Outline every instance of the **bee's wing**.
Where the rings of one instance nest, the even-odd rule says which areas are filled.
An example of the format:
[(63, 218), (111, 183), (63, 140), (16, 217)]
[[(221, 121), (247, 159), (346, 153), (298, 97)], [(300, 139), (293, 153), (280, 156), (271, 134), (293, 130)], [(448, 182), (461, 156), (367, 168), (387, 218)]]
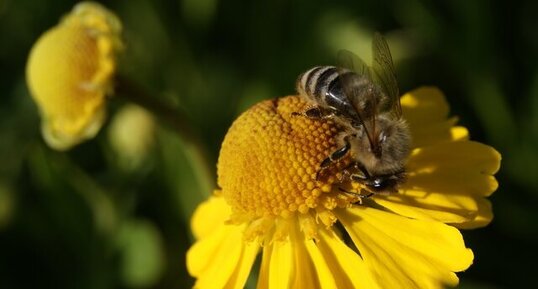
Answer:
[(364, 75), (371, 79), (371, 70), (369, 66), (360, 58), (352, 52), (347, 50), (339, 50), (337, 57), (338, 67), (351, 70), (360, 75)]
[[(372, 70), (365, 62), (353, 53), (347, 50), (341, 50), (338, 54), (338, 71), (342, 89), (345, 96), (350, 100), (358, 95), (357, 82), (356, 83), (357, 78), (350, 75), (350, 71), (362, 76), (364, 76), (371, 80), (372, 80)], [(370, 103), (367, 107), (368, 111), (360, 110), (355, 110), (357, 116), (363, 127), (372, 148), (375, 148), (377, 143), (373, 135), (375, 131), (377, 108), (377, 100), (372, 93), (366, 95), (370, 98), (364, 101)]]
[(398, 87), (395, 69), (390, 51), (387, 43), (385, 39), (381, 34), (376, 32), (373, 39), (372, 46), (372, 51), (373, 61), (371, 70), (372, 78), (384, 91), (387, 94), (388, 98), (387, 106), (380, 109), (384, 110), (389, 110), (398, 117), (400, 117), (402, 112), (401, 107)]

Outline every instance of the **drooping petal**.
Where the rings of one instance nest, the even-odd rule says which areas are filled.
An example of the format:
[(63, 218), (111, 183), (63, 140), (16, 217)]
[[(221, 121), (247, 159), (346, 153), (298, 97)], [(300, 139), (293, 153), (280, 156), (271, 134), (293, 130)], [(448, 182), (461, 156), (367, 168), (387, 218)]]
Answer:
[(325, 263), (315, 258), (316, 256), (312, 256), (307, 248), (307, 244), (312, 247), (314, 240), (306, 240), (303, 235), (296, 230), (292, 235), (294, 250), (294, 263), (296, 272), (295, 277), (289, 288), (306, 289), (316, 289), (335, 288), (334, 280), (330, 275)]
[(331, 230), (320, 230), (320, 241), (316, 243), (317, 249), (330, 270), (338, 288), (374, 289), (379, 288), (373, 279), (364, 262), (358, 254), (351, 249)]
[[(278, 288), (311, 289), (352, 288), (353, 284), (368, 284), (368, 275), (363, 276), (360, 270), (358, 276), (366, 278), (356, 278), (356, 276), (348, 276), (349, 272), (356, 275), (358, 270), (365, 269), (361, 262), (359, 256), (341, 243), (335, 246), (341, 248), (340, 252), (353, 253), (352, 259), (345, 259), (350, 256), (335, 256), (335, 252), (331, 251), (330, 245), (313, 239), (305, 238), (304, 234), (300, 231), (298, 223), (289, 223), (287, 228), (289, 233), (288, 240), (280, 240), (272, 243), (264, 248), (261, 271), (258, 284), (258, 289), (267, 288), (271, 289)], [(325, 232), (322, 237), (332, 243), (335, 242), (330, 238), (336, 238), (333, 233)], [(347, 265), (340, 265), (338, 261), (344, 261)]]
[(381, 288), (442, 288), (443, 284), (454, 285), (458, 284), (458, 278), (453, 272), (463, 271), (470, 266), (473, 259), (473, 255), (470, 249), (465, 248), (461, 234), (458, 230), (450, 226), (433, 221), (411, 219), (391, 213), (372, 208), (361, 206), (355, 206), (349, 209), (336, 211), (338, 217), (341, 221), (357, 247), (367, 266), (371, 271)]
[[(337, 286), (338, 279), (343, 277), (343, 274), (334, 275), (333, 273), (334, 271), (330, 269), (329, 264), (326, 260), (321, 253), (320, 249), (315, 244), (314, 240), (307, 240), (297, 244), (302, 247), (301, 249), (307, 256), (311, 260), (314, 265), (315, 273), (316, 278), (319, 283), (319, 288), (326, 289), (330, 289), (345, 288)], [(308, 278), (308, 276), (304, 276), (304, 274), (300, 274), (298, 280)], [(311, 287), (302, 287), (302, 286), (298, 288), (313, 288)]]
[(293, 268), (294, 258), (291, 243), (286, 241), (278, 241), (264, 247), (260, 272), (257, 288), (260, 289), (268, 289), (289, 288), (289, 284), (291, 283), (291, 279), (294, 275)]
[(268, 277), (269, 284), (268, 288), (271, 289), (284, 288), (288, 288), (291, 280), (294, 276), (293, 256), (294, 252), (292, 247), (292, 243), (287, 241), (278, 241), (272, 244), (271, 257), (269, 265), (269, 279)]
[(283, 221), (279, 225), (285, 225), (289, 234), (287, 240), (279, 239), (264, 247), (259, 279), (257, 289), (263, 289), (298, 288), (313, 289), (320, 288), (317, 276), (316, 268), (317, 264), (313, 264), (305, 245), (304, 235), (299, 231), (297, 222)]
[(231, 211), (230, 207), (222, 197), (215, 196), (211, 196), (208, 200), (199, 205), (196, 209), (191, 220), (191, 228), (194, 235), (196, 239), (200, 239), (215, 231), (215, 229), (223, 224), (230, 217)]
[(234, 273), (238, 265), (242, 263), (240, 259), (245, 249), (246, 244), (242, 241), (244, 226), (230, 225), (221, 225), (213, 232), (194, 244), (187, 252), (187, 269), (191, 275), (198, 278), (195, 284), (194, 288), (207, 289), (213, 288), (218, 289), (223, 288)]
[(259, 250), (259, 246), (253, 242), (245, 244), (239, 261), (235, 270), (229, 279), (224, 289), (239, 289), (244, 288), (245, 284), (257, 255)]
[(272, 250), (271, 245), (267, 245), (263, 247), (262, 255), (262, 259), (259, 274), (256, 288), (259, 289), (268, 289), (269, 287), (269, 269), (271, 258), (271, 252)]

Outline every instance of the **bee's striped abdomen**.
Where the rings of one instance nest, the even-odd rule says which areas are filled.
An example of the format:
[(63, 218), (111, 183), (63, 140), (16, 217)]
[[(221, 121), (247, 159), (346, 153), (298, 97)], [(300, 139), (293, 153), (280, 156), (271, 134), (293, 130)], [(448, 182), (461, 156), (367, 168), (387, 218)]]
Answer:
[(336, 80), (339, 76), (337, 68), (333, 66), (319, 66), (311, 69), (305, 72), (299, 76), (297, 80), (296, 85), (297, 92), (301, 95), (305, 96), (311, 100), (323, 103), (325, 102), (325, 95), (332, 82)]

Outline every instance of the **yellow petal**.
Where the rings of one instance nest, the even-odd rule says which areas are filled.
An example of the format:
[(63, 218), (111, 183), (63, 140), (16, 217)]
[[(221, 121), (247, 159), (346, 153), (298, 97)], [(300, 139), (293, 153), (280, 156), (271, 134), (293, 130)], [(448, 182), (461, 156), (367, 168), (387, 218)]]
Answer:
[(421, 87), (405, 94), (401, 97), (401, 101), (403, 116), (408, 122), (411, 128), (414, 127), (419, 127), (425, 124), (437, 122), (442, 122), (448, 117), (449, 107), (442, 92), (437, 87)]
[(436, 122), (413, 127), (414, 126), (410, 126), (410, 130), (412, 139), (412, 147), (419, 147), (426, 146), (443, 142), (452, 141), (457, 141), (468, 140), (469, 136), (466, 128), (458, 126), (454, 126), (456, 119), (452, 119), (441, 122)]
[[(45, 116), (43, 116), (41, 131), (43, 138), (49, 147), (61, 151), (66, 150), (79, 143), (87, 139), (90, 139), (96, 136), (105, 121), (106, 115), (106, 110), (104, 103), (96, 107), (92, 115), (89, 116), (84, 120), (85, 124), (77, 133), (66, 133), (65, 128), (75, 123), (70, 119), (63, 119), (59, 116), (53, 121)], [(58, 126), (61, 122), (63, 125)]]
[[(342, 274), (334, 275), (333, 272), (329, 266), (329, 264), (322, 254), (319, 248), (315, 244), (314, 240), (308, 240), (299, 244), (303, 247), (302, 249), (307, 252), (307, 260), (311, 260), (313, 264), (315, 270), (315, 274), (309, 276), (304, 274), (298, 274), (297, 282), (301, 285), (301, 280), (310, 279), (316, 278), (319, 284), (319, 288), (328, 289), (332, 289), (345, 288), (347, 287), (341, 287), (337, 285), (339, 280), (338, 279), (345, 276)], [(311, 288), (313, 287), (299, 286), (294, 288)]]
[(479, 223), (488, 223), (491, 217), (490, 209), (478, 204), (484, 204), (479, 196), (487, 196), (497, 189), (497, 180), (491, 175), (498, 170), (500, 163), (500, 156), (493, 148), (479, 143), (468, 141), (440, 143), (426, 147), (415, 149), (409, 159), (407, 167), (408, 177), (405, 183), (401, 185), (398, 193), (385, 196), (375, 196), (374, 200), (384, 207), (401, 215), (418, 219), (431, 219), (446, 223), (462, 223), (475, 222), (475, 226), (479, 226), (476, 219), (480, 213), (483, 217)]
[(260, 289), (264, 288), (268, 289), (289, 288), (292, 281), (292, 277), (294, 276), (294, 259), (292, 245), (287, 241), (278, 241), (264, 247), (260, 272), (257, 288)]
[(246, 244), (243, 248), (241, 256), (237, 266), (234, 272), (229, 279), (224, 289), (239, 289), (244, 288), (247, 279), (251, 270), (256, 257), (259, 250), (259, 245), (253, 242), (251, 242)]
[(478, 207), (476, 199), (470, 196), (462, 195), (446, 195), (438, 193), (431, 193), (420, 191), (407, 191), (397, 194), (385, 196), (375, 196), (374, 199), (376, 203), (400, 215), (417, 219), (428, 220), (434, 220), (445, 223), (460, 223), (467, 222), (476, 219)]
[(328, 275), (328, 271), (324, 263), (313, 263), (317, 260), (312, 260), (310, 254), (305, 246), (305, 242), (309, 243), (310, 245), (314, 242), (311, 240), (305, 241), (304, 236), (301, 240), (296, 240), (294, 243), (294, 253), (295, 277), (289, 288), (308, 289), (334, 288), (334, 280)]
[(320, 241), (316, 243), (318, 249), (328, 267), (331, 271), (332, 275), (335, 280), (337, 288), (377, 289), (378, 287), (360, 256), (346, 245), (343, 242), (333, 231), (324, 230), (320, 230)]
[(213, 233), (194, 244), (187, 252), (187, 269), (191, 275), (198, 278), (195, 284), (194, 288), (208, 289), (213, 288), (218, 289), (223, 288), (241, 262), (240, 258), (245, 248), (242, 238), (242, 232), (245, 226), (227, 225), (222, 225), (216, 229)]
[(492, 208), (491, 203), (489, 200), (483, 198), (477, 197), (476, 201), (478, 205), (478, 210), (474, 219), (465, 222), (453, 224), (456, 227), (462, 229), (473, 229), (483, 227), (489, 224), (493, 218)]
[(267, 245), (263, 247), (262, 255), (262, 259), (260, 268), (259, 277), (258, 275), (257, 289), (268, 289), (269, 287), (269, 268), (271, 260), (272, 245)]
[(293, 257), (294, 251), (292, 250), (292, 246), (290, 242), (286, 241), (278, 241), (271, 245), (272, 249), (270, 253), (271, 255), (269, 266), (269, 271), (268, 280), (269, 284), (268, 288), (270, 289), (289, 288), (289, 284), (291, 284), (292, 279), (294, 276)]
[(322, 284), (326, 285), (334, 282), (323, 262), (319, 263), (313, 263), (312, 258), (306, 244), (313, 245), (313, 241), (305, 239), (297, 224), (293, 222), (288, 222), (287, 227), (290, 233), (288, 239), (276, 241), (265, 247), (264, 248), (260, 273), (257, 289), (261, 289), (265, 288), (270, 289), (291, 288), (298, 289), (337, 288), (333, 286), (325, 287), (320, 287), (320, 279), (323, 279)]
[(409, 169), (407, 181), (401, 185), (401, 189), (405, 194), (405, 191), (418, 191), (440, 193), (448, 195), (488, 196), (498, 188), (498, 183), (493, 175), (485, 174), (480, 171), (480, 167), (462, 167), (458, 169), (456, 166), (452, 166), (448, 161), (440, 164), (435, 168), (425, 166), (424, 169)]
[(499, 170), (501, 156), (496, 150), (489, 146), (477, 142), (469, 141), (457, 142), (442, 143), (432, 146), (418, 148), (413, 151), (408, 162), (408, 171), (412, 172), (416, 171), (421, 172), (427, 171), (434, 172), (441, 169), (445, 170), (447, 169), (460, 170), (464, 172), (478, 173), (490, 175), (494, 174)]
[(406, 167), (409, 177), (408, 181), (401, 187), (404, 189), (422, 190), (425, 192), (440, 192), (448, 194), (470, 194), (486, 196), (492, 193), (497, 187), (497, 181), (491, 176), (497, 172), (500, 166), (500, 154), (493, 148), (480, 143), (469, 141), (463, 141), (461, 142), (454, 142), (442, 143), (430, 146), (415, 149), (410, 156)]
[(229, 218), (231, 211), (224, 198), (215, 196), (211, 196), (208, 200), (199, 205), (196, 209), (191, 220), (191, 228), (194, 235), (197, 240), (203, 238), (214, 231), (218, 227), (223, 225), (225, 221)]
[(381, 288), (442, 288), (443, 284), (454, 285), (458, 284), (458, 277), (452, 272), (463, 271), (471, 265), (473, 258), (472, 251), (465, 248), (460, 232), (454, 228), (438, 222), (411, 219), (376, 209), (360, 206), (356, 206), (349, 209), (336, 211), (340, 221), (341, 221), (357, 247), (367, 266), (371, 271)]

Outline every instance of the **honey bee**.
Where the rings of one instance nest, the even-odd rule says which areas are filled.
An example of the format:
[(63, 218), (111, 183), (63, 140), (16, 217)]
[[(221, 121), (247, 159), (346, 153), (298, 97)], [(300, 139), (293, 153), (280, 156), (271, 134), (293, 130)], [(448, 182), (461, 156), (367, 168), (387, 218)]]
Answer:
[(338, 55), (339, 67), (329, 66), (317, 66), (298, 76), (296, 87), (299, 94), (313, 105), (309, 109), (294, 114), (316, 119), (332, 119), (341, 129), (339, 136), (340, 147), (321, 162), (316, 178), (334, 163), (351, 153), (352, 163), (342, 172), (352, 180), (364, 184), (369, 192), (365, 197), (378, 193), (389, 193), (396, 192), (397, 186), (405, 180), (405, 163), (410, 151), (411, 138), (407, 123), (402, 117), (399, 93), (393, 62), (386, 40), (377, 32), (372, 41), (373, 62), (371, 67), (367, 65), (362, 60), (349, 51), (341, 51)]

